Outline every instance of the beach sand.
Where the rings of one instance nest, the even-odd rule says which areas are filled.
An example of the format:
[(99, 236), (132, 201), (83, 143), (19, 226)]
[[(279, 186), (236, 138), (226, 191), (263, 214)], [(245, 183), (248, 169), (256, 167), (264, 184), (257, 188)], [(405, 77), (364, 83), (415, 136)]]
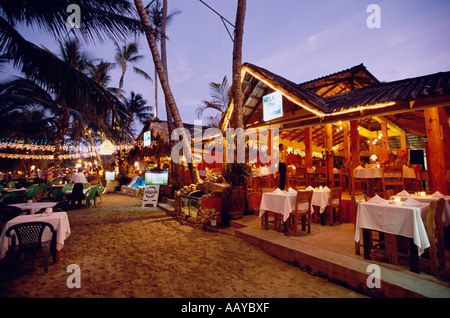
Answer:
[[(278, 260), (232, 235), (198, 229), (183, 225), (158, 208), (141, 207), (141, 199), (114, 193), (103, 195), (103, 202), (98, 202), (97, 207), (85, 208), (68, 212), (71, 232), (60, 255), (60, 260), (55, 265), (51, 258), (48, 273), (43, 272), (41, 254), (27, 256), (19, 264), (13, 277), (2, 272), (0, 286), (0, 297), (51, 298), (259, 298), (290, 298), (319, 297), (358, 298), (363, 296), (319, 277), (313, 276), (296, 267)], [(81, 273), (80, 288), (67, 288), (67, 280), (73, 271), (67, 272), (67, 267), (72, 264), (78, 265)], [(3, 269), (6, 260), (2, 260)]]

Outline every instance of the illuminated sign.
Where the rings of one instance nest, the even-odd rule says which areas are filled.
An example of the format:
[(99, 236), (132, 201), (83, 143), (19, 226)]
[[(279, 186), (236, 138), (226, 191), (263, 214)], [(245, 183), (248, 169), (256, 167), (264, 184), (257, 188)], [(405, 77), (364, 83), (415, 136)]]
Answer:
[(111, 141), (106, 139), (99, 147), (100, 151), (98, 152), (102, 155), (111, 155), (117, 150)]
[(148, 132), (144, 132), (144, 146), (150, 146), (151, 144), (151, 135), (150, 131), (146, 131)]
[(277, 91), (273, 93), (269, 94), (262, 97), (263, 99), (263, 120), (265, 121), (269, 121), (283, 116), (283, 109), (282, 96), (281, 92)]

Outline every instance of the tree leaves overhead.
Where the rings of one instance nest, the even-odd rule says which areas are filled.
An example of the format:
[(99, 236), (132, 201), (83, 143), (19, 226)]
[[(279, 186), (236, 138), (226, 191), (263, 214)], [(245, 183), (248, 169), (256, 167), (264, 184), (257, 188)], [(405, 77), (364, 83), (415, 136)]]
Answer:
[[(134, 35), (143, 28), (139, 20), (135, 19), (136, 14), (133, 8), (127, 1), (119, 0), (78, 0), (75, 2), (72, 0), (47, 0), (43, 1), (29, 0), (0, 0), (0, 5), (3, 16), (10, 25), (20, 24), (24, 24), (29, 27), (38, 28), (43, 31), (58, 37), (66, 36), (70, 31), (87, 41), (92, 41), (107, 40), (111, 38), (121, 40)], [(81, 27), (69, 29), (66, 23), (71, 12), (67, 13), (67, 7), (71, 4), (76, 4), (80, 7), (81, 19)]]

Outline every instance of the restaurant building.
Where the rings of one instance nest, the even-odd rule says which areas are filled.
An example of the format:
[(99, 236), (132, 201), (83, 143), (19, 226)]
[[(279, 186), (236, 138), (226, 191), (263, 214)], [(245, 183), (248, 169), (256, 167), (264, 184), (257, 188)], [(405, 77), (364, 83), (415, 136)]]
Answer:
[[(449, 117), (450, 95), (450, 72), (443, 72), (390, 82), (381, 82), (372, 75), (363, 64), (329, 75), (303, 83), (295, 83), (256, 65), (245, 63), (242, 68), (243, 108), (245, 129), (267, 127), (278, 127), (280, 142), (288, 146), (288, 153), (300, 154), (299, 164), (312, 168), (321, 160), (327, 170), (327, 179), (331, 186), (336, 182), (336, 167), (347, 174), (349, 184), (360, 181), (353, 177), (353, 169), (370, 164), (384, 165), (396, 162), (407, 166), (417, 164), (423, 169), (416, 173), (416, 178), (421, 178), (422, 189), (448, 194), (450, 163), (450, 145)], [(234, 128), (234, 105), (231, 103), (221, 119), (221, 129)], [(275, 95), (279, 97), (279, 102), (272, 103), (271, 115), (264, 100)], [(358, 184), (349, 188), (352, 192)]]

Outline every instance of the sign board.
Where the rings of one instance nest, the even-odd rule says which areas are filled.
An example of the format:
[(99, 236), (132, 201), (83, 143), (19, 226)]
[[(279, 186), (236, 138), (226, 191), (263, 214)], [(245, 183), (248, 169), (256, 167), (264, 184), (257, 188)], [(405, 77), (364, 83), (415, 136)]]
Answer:
[(265, 121), (269, 121), (283, 116), (283, 109), (282, 96), (281, 92), (277, 91), (273, 92), (273, 93), (263, 96), (263, 120)]
[(142, 205), (141, 207), (144, 207), (148, 205), (152, 205), (152, 206), (156, 207), (158, 203), (158, 199), (160, 186), (158, 185), (146, 185), (144, 191)]
[(145, 132), (144, 133), (144, 146), (150, 146), (151, 144), (151, 132), (149, 131)]
[(106, 139), (99, 147), (99, 154), (104, 155), (111, 155), (117, 150), (111, 141)]

